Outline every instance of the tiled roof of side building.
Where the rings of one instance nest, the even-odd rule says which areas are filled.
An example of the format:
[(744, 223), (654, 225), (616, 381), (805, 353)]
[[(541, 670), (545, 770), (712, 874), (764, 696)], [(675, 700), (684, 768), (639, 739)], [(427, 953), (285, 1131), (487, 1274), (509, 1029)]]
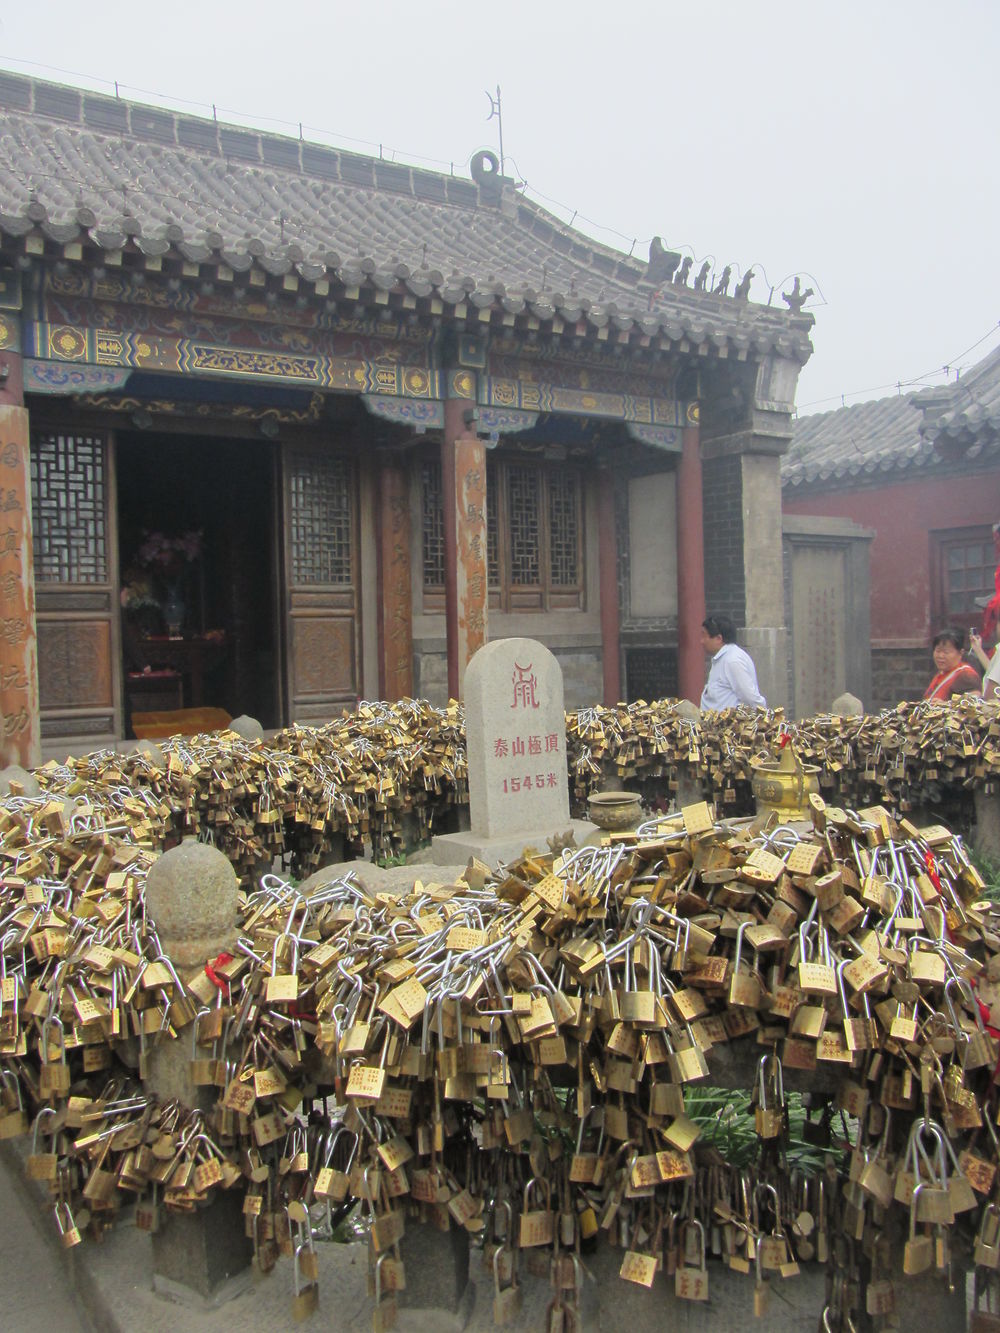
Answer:
[(956, 381), (940, 387), (849, 406), (837, 410), (795, 418), (791, 446), (782, 461), (782, 483), (785, 488), (839, 486), (856, 479), (962, 461), (972, 463), (1000, 450), (1000, 347)]
[(1000, 435), (1000, 346), (968, 372), (946, 386), (921, 391), (915, 399), (923, 414), (922, 435), (931, 442), (952, 441), (957, 444), (983, 443)]
[(782, 462), (782, 481), (785, 486), (843, 478), (914, 464), (933, 456), (932, 445), (919, 437), (920, 411), (912, 405), (911, 396), (893, 396), (832, 411), (797, 417), (793, 423), (792, 443)]
[(773, 350), (804, 362), (810, 354), (811, 315), (647, 279), (647, 264), (578, 233), (514, 189), (389, 162), (294, 138), (269, 134), (0, 71), (0, 231), (16, 237), (36, 228), (61, 245), (85, 236), (109, 251), (131, 244), (150, 254), (166, 253), (172, 246), (191, 262), (218, 261), (239, 272), (256, 263), (275, 274), (297, 270), (307, 278), (329, 277), (352, 289), (369, 281), (382, 287), (405, 283), (418, 297), (436, 294), (448, 305), (467, 300), (480, 308), (499, 302), (510, 315), (529, 308), (543, 319), (557, 316), (567, 323), (630, 330), (759, 357)]

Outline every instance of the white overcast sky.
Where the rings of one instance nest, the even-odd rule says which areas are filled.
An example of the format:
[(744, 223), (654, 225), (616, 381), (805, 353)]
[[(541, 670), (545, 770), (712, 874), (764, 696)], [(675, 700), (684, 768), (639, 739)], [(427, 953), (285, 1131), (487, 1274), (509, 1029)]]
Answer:
[(889, 394), (898, 381), (941, 382), (943, 365), (968, 367), (1000, 343), (995, 237), (1000, 210), (996, 108), (1000, 4), (995, 0), (624, 0), (378, 1), (368, 4), (298, 0), (177, 0), (158, 8), (111, 0), (43, 0), (0, 7), (0, 67), (107, 91), (117, 79), (125, 96), (174, 106), (273, 129), (359, 149), (463, 172), (473, 150), (497, 145), (484, 90), (502, 86), (507, 171), (527, 183), (530, 195), (599, 238), (645, 257), (652, 234), (722, 263), (764, 266), (751, 294), (759, 301), (797, 270), (815, 290), (815, 352), (799, 380), (799, 410), (816, 410)]

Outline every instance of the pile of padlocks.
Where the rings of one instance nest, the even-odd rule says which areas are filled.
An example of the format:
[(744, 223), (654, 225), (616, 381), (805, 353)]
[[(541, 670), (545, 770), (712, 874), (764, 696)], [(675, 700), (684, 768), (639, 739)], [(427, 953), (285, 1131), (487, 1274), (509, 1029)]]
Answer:
[(824, 714), (787, 724), (781, 711), (741, 709), (705, 713), (691, 720), (672, 699), (579, 710), (566, 716), (573, 788), (581, 812), (590, 793), (605, 777), (615, 776), (651, 797), (671, 794), (680, 775), (701, 785), (704, 796), (714, 795), (730, 813), (751, 812), (752, 761), (774, 754), (780, 734), (790, 731), (801, 761), (820, 767), (819, 781), (827, 798), (851, 809), (881, 803), (903, 810), (924, 805), (945, 793), (953, 794), (977, 786), (990, 793), (1000, 775), (1000, 708), (977, 697), (965, 696), (950, 703), (909, 703), (879, 714), (850, 717)]
[(398, 853), (405, 835), (412, 843), (426, 839), (451, 807), (468, 802), (463, 714), (457, 703), (440, 710), (423, 701), (405, 700), (392, 704), (370, 703), (321, 729), (293, 727), (264, 742), (250, 743), (231, 732), (172, 738), (161, 745), (164, 762), (140, 749), (127, 755), (103, 750), (62, 764), (50, 762), (35, 773), (52, 796), (82, 797), (110, 823), (121, 824), (137, 844), (158, 850), (185, 835), (210, 841), (224, 852), (242, 879), (249, 881), (260, 865), (284, 855), (297, 878), (331, 859), (331, 848), (345, 841), (360, 847), (366, 838), (378, 857)]
[[(259, 1266), (293, 1257), (297, 1314), (316, 1303), (315, 1241), (357, 1200), (370, 1218), (369, 1246), (379, 1323), (386, 1327), (405, 1272), (398, 1244), (413, 1218), (479, 1234), (494, 1277), (496, 1322), (508, 1322), (518, 1309), (520, 1264), (552, 1278), (554, 1317), (573, 1318), (586, 1248), (600, 1235), (622, 1247), (621, 1277), (648, 1287), (663, 1269), (681, 1299), (707, 1299), (710, 1255), (749, 1277), (756, 1313), (765, 1311), (770, 1286), (812, 1259), (831, 1264), (825, 1328), (847, 1327), (860, 1309), (879, 1319), (892, 1316), (892, 1221), (902, 1222), (902, 1270), (948, 1274), (963, 1225), (984, 1271), (1000, 1263), (995, 1077), (1000, 1013), (1000, 921), (959, 841), (945, 830), (895, 822), (882, 807), (847, 812), (812, 798), (812, 824), (718, 823), (703, 803), (592, 848), (521, 859), (497, 874), (474, 863), (458, 884), (419, 883), (403, 897), (370, 893), (354, 873), (319, 885), (308, 895), (270, 875), (244, 901), (238, 947), (181, 976), (164, 954), (143, 904), (150, 855), (85, 807), (69, 813), (60, 802), (13, 800), (0, 807), (0, 976), (1, 1136), (31, 1133), (28, 1174), (47, 1184), (65, 1245), (105, 1226), (131, 1201), (140, 1227), (156, 1228), (162, 1208), (190, 1212), (220, 1190), (239, 1189)], [(684, 1104), (684, 1085), (708, 1078), (725, 1048), (747, 1055), (759, 1146), (754, 1168), (736, 1171), (705, 1145)], [(836, 1075), (809, 1135), (829, 1149), (828, 1168), (811, 1175), (787, 1170), (783, 1069)], [(186, 1042), (203, 1107), (155, 1102), (120, 1062), (141, 1074), (154, 1042)]]
[[(443, 829), (446, 816), (468, 801), (463, 709), (456, 702), (441, 710), (422, 701), (404, 700), (394, 703), (368, 703), (321, 729), (291, 727), (265, 742), (249, 743), (227, 732), (164, 742), (165, 768), (140, 751), (125, 755), (105, 751), (40, 769), (37, 775), (53, 795), (82, 795), (111, 822), (126, 822), (135, 841), (156, 850), (189, 833), (214, 842), (248, 883), (260, 864), (285, 855), (291, 873), (300, 878), (331, 859), (331, 849), (343, 840), (359, 849), (366, 838), (376, 856), (391, 856)], [(791, 730), (801, 760), (821, 766), (820, 780), (826, 799), (854, 809), (880, 803), (905, 811), (943, 794), (991, 789), (1000, 771), (1000, 712), (995, 704), (965, 698), (950, 705), (914, 704), (873, 716), (843, 718), (825, 715), (787, 725), (780, 711), (734, 710), (688, 719), (672, 699), (567, 713), (568, 770), (575, 810), (585, 815), (587, 797), (608, 778), (617, 778), (652, 802), (668, 800), (683, 777), (732, 815), (752, 812), (751, 766), (754, 759), (773, 757), (782, 734)]]

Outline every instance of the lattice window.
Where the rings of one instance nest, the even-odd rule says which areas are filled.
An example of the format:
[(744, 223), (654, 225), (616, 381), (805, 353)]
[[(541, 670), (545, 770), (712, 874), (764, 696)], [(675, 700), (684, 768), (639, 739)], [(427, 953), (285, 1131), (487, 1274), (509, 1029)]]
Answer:
[(39, 583), (97, 584), (109, 582), (106, 519), (106, 479), (103, 437), (52, 433), (38, 435), (32, 441), (31, 462), (32, 518), (35, 580)]
[(558, 587), (576, 587), (579, 581), (579, 490), (577, 474), (561, 469), (548, 474), (550, 577), (552, 585)]
[(439, 461), (424, 461), (421, 468), (422, 490), (422, 562), (424, 587), (430, 589), (443, 588), (445, 583), (445, 553), (442, 486), (442, 469)]
[(297, 585), (348, 585), (352, 583), (353, 509), (353, 470), (349, 462), (321, 454), (304, 452), (290, 457), (290, 540), (293, 583)]
[(499, 544), (499, 495), (500, 481), (499, 468), (491, 458), (487, 463), (486, 515), (487, 523), (487, 567), (489, 587), (496, 588), (500, 586), (501, 578)]
[[(499, 459), (494, 455), (487, 459), (486, 483), (487, 571), (491, 608), (508, 611), (532, 611), (583, 607), (583, 492), (580, 472), (576, 468), (533, 461)], [(443, 586), (444, 547), (441, 517), (443, 498), (440, 466), (435, 460), (423, 464), (423, 587), (429, 599), (424, 608), (444, 609), (433, 600)], [(441, 564), (436, 564), (438, 549)]]
[(991, 537), (987, 535), (982, 540), (974, 541), (949, 542), (944, 547), (945, 606), (948, 617), (967, 616), (975, 609), (975, 599), (993, 595), (995, 559)]
[(507, 470), (507, 516), (510, 579), (511, 585), (536, 586), (541, 583), (540, 557), (540, 541), (541, 479), (537, 468), (511, 465)]

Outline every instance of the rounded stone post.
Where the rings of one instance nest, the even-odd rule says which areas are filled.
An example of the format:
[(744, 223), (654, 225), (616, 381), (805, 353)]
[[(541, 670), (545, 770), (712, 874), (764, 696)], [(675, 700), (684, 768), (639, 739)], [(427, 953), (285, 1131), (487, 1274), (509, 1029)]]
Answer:
[[(165, 853), (151, 867), (146, 882), (146, 911), (158, 934), (164, 953), (180, 973), (236, 948), (239, 880), (227, 858), (215, 848), (189, 837)], [(251, 1247), (245, 1237), (239, 1192), (218, 1190), (215, 1201), (191, 1214), (170, 1215), (160, 1230), (152, 1234), (154, 1289), (171, 1298), (214, 1306), (246, 1289), (250, 1280)], [(192, 1108), (207, 1110), (218, 1093), (195, 1086), (191, 1074), (190, 1029), (185, 1029), (176, 1040), (157, 1040), (148, 1055), (146, 1085), (161, 1100), (175, 1099)]]
[(11, 790), (11, 781), (18, 785), (22, 794), (27, 797), (37, 797), (42, 794), (41, 788), (32, 773), (18, 765), (14, 764), (6, 767), (0, 771), (0, 794), (9, 794)]
[(242, 715), (232, 720), (227, 729), (235, 733), (247, 741), (254, 741), (263, 739), (264, 731), (261, 723), (256, 719), (248, 715)]
[(136, 752), (144, 754), (152, 764), (162, 769), (167, 768), (167, 762), (162, 748), (150, 739), (143, 738), (139, 740), (136, 746)]
[[(698, 803), (704, 799), (701, 780), (692, 775), (685, 767), (676, 769), (676, 789), (674, 793), (675, 809), (680, 810), (685, 806)], [(679, 699), (674, 710), (677, 716), (689, 722), (698, 723), (701, 719), (701, 709), (688, 699)]]
[[(145, 897), (148, 916), (156, 930), (165, 954), (179, 972), (196, 967), (223, 952), (233, 952), (237, 937), (238, 879), (229, 861), (219, 850), (188, 837), (160, 857), (148, 872)], [(147, 1058), (147, 1085), (163, 1100), (175, 1098), (189, 1106), (207, 1110), (215, 1098), (215, 1089), (203, 1089), (192, 1083), (190, 1043), (187, 1032), (175, 1041), (156, 1041)]]
[(861, 700), (849, 692), (845, 692), (832, 701), (831, 708), (831, 713), (840, 716), (862, 716), (864, 712), (864, 706)]

